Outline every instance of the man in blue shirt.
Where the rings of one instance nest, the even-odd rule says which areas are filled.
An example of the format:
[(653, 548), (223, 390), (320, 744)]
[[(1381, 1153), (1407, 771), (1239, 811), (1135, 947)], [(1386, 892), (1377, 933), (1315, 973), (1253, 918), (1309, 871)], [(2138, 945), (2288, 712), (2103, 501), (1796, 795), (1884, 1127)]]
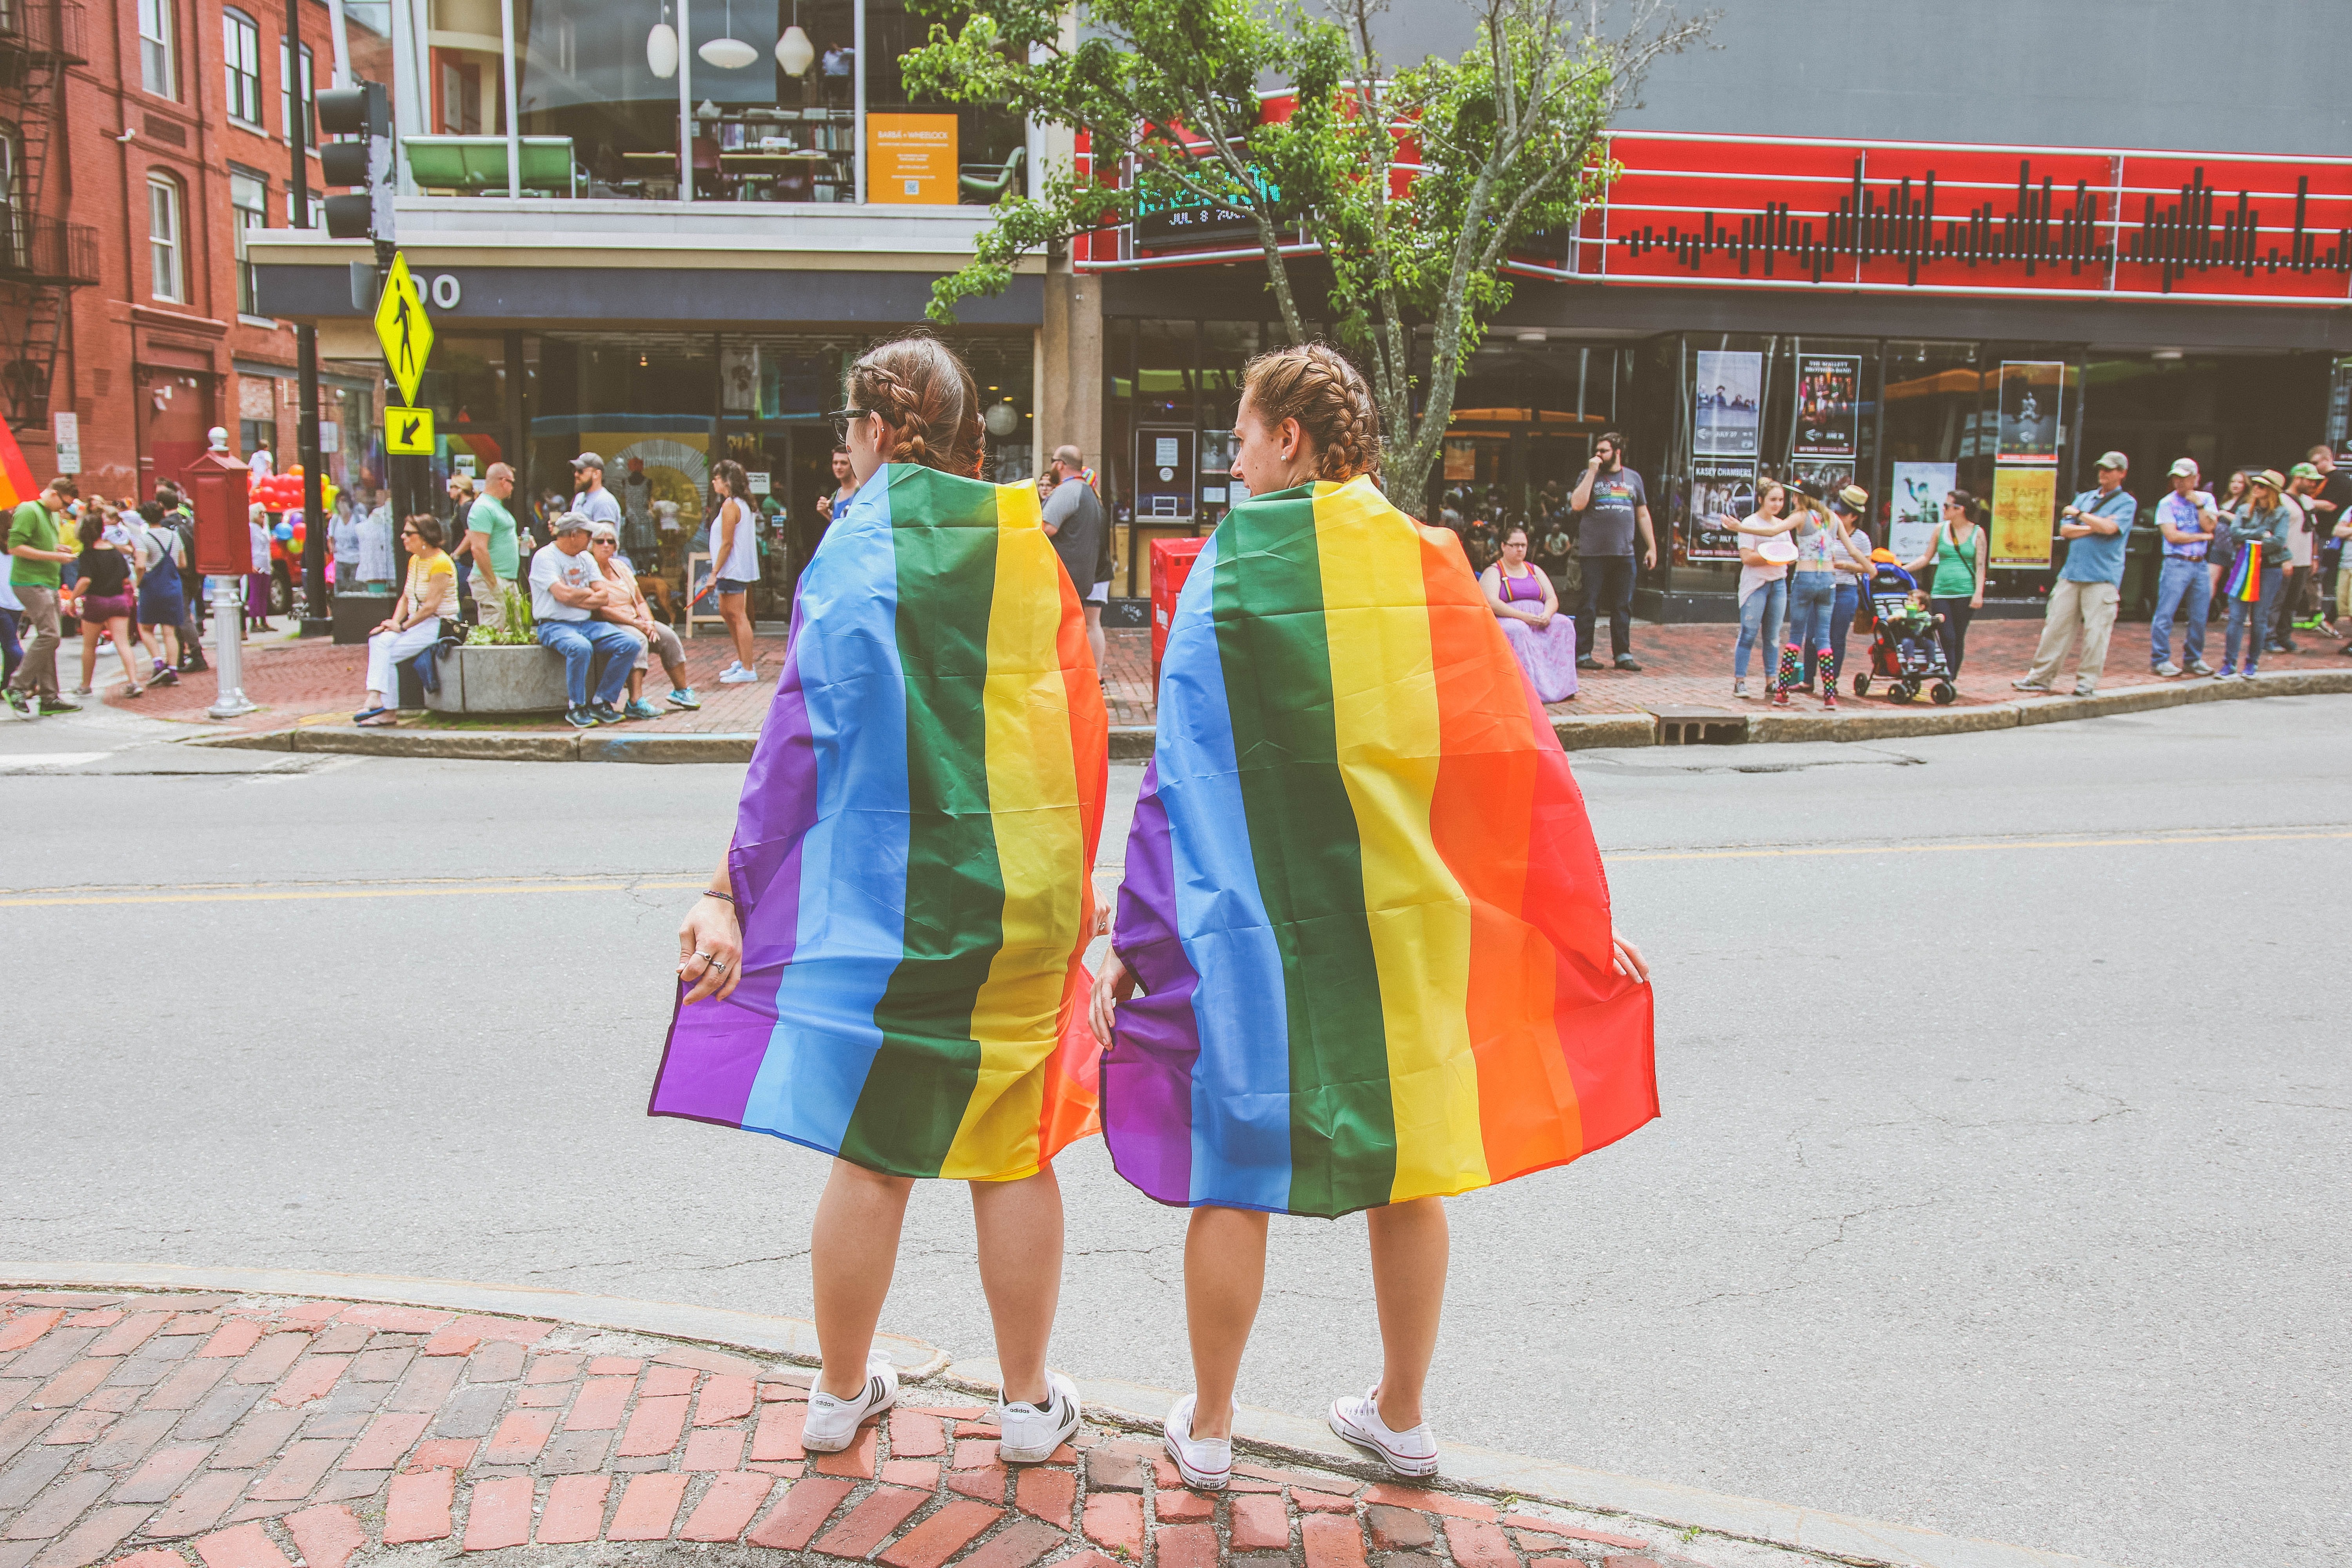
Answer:
[(2199, 488), (2200, 469), (2193, 458), (2182, 458), (2170, 467), (2171, 489), (2157, 503), (2155, 521), (2163, 539), (2159, 584), (2151, 635), (2150, 660), (2153, 672), (2165, 679), (2181, 675), (2182, 668), (2171, 660), (2170, 626), (2175, 615), (2185, 608), (2187, 616), (2186, 647), (2189, 674), (2211, 674), (2201, 655), (2210, 602), (2210, 582), (2205, 557), (2219, 523), (2211, 494)]
[(2129, 466), (2125, 454), (2110, 450), (2096, 459), (2097, 489), (2081, 493), (2063, 510), (2059, 534), (2070, 542), (2067, 557), (2050, 593), (2043, 628), (2031, 669), (2012, 686), (2020, 691), (2048, 693), (2069, 644), (2079, 636), (2081, 647), (2073, 694), (2085, 697), (2095, 693), (2116, 616), (2128, 535), (2137, 512), (2137, 500), (2121, 488)]

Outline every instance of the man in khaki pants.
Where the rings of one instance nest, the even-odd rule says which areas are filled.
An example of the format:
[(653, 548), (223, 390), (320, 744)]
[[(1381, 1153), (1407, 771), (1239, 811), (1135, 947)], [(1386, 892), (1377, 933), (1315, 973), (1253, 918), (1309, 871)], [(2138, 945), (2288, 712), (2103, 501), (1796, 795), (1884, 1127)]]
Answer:
[(2079, 635), (2081, 647), (2073, 691), (2078, 697), (2095, 693), (2116, 617), (2129, 532), (2137, 515), (2137, 500), (2121, 488), (2128, 469), (2126, 455), (2111, 449), (2097, 459), (2097, 489), (2081, 493), (2063, 510), (2060, 535), (2070, 542), (2069, 552), (2049, 595), (2044, 626), (2030, 670), (2011, 685), (2020, 691), (2048, 693), (2070, 643)]
[(467, 514), (464, 545), (473, 560), (472, 588), (478, 624), (494, 631), (505, 626), (505, 594), (511, 587), (527, 594), (528, 586), (518, 583), (520, 562), (517, 526), (507, 503), (514, 489), (513, 469), (501, 461), (488, 468), (481, 493), (476, 497)]
[(5, 546), (9, 556), (10, 585), (23, 606), (23, 622), (32, 634), (5, 696), (10, 709), (25, 718), (79, 711), (79, 706), (60, 695), (56, 676), (56, 654), (60, 640), (58, 602), (62, 582), (61, 567), (76, 560), (76, 552), (64, 548), (60, 520), (79, 489), (74, 479), (55, 478), (37, 498), (20, 504), (7, 521)]

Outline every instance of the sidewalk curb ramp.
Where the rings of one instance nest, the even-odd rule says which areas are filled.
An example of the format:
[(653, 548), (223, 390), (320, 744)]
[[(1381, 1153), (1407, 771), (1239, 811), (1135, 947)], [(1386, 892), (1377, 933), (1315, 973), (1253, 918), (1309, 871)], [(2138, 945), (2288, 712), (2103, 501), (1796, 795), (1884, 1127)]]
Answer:
[[(1528, 1501), (1734, 1542), (1784, 1548), (1865, 1568), (2105, 1568), (2094, 1560), (1634, 1478), (1454, 1444), (1441, 1444), (1444, 1490), (1480, 1496), (1504, 1509)], [(813, 1364), (818, 1360), (814, 1325), (799, 1320), (679, 1303), (651, 1302), (541, 1288), (274, 1268), (214, 1268), (165, 1265), (0, 1261), (0, 1288), (207, 1292), (365, 1302), (547, 1321), (679, 1341)], [(1385, 1470), (1332, 1436), (1320, 1420), (1244, 1406), (1236, 1428), (1237, 1448), (1373, 1481), (1391, 1480)], [(999, 1385), (998, 1368), (987, 1359), (956, 1363), (925, 1342), (883, 1334), (877, 1339), (908, 1381), (992, 1398)], [(1122, 1382), (1078, 1379), (1082, 1405), (1090, 1419), (1156, 1438), (1172, 1392)], [(1661, 1543), (1648, 1548), (1670, 1564), (1687, 1562)]]
[[(1554, 715), (1554, 728), (1567, 750), (1643, 747), (1661, 744), (1866, 742), (1975, 732), (2135, 713), (2198, 703), (2264, 698), (2352, 693), (2352, 669), (2285, 671), (2225, 683), (2208, 679), (2117, 689), (2088, 697), (2053, 696), (1967, 708), (1892, 707), (1860, 700), (1839, 713), (1676, 707), (1620, 714)], [(182, 743), (207, 747), (432, 759), (656, 763), (747, 763), (758, 738), (751, 733), (703, 734), (504, 731), (358, 727), (324, 723), (262, 732), (203, 736)], [(1149, 726), (1124, 726), (1109, 731), (1109, 755), (1116, 760), (1143, 760), (1153, 754), (1154, 731)]]

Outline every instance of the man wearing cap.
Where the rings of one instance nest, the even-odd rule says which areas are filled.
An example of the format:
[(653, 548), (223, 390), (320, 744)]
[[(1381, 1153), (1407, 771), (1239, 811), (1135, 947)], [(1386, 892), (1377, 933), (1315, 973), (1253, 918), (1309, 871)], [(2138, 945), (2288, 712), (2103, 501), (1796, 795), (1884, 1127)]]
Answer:
[(575, 493), (570, 509), (589, 521), (611, 522), (617, 529), (624, 520), (622, 507), (604, 482), (604, 458), (594, 451), (585, 451), (571, 461), (575, 478)]
[[(554, 542), (533, 553), (530, 581), (539, 643), (562, 656), (566, 665), (567, 721), (578, 729), (623, 721), (615, 703), (646, 640), (634, 628), (594, 618), (600, 609), (625, 609), (589, 548), (591, 520), (577, 510), (562, 514), (554, 523)], [(588, 682), (598, 654), (604, 655), (604, 665), (592, 701)]]
[(2170, 655), (2171, 624), (2175, 615), (2185, 607), (2187, 614), (2185, 646), (2189, 673), (2201, 676), (2212, 673), (2201, 656), (2212, 586), (2204, 559), (2219, 525), (2211, 495), (2199, 488), (2200, 471), (2195, 460), (2183, 457), (2170, 467), (2171, 489), (2158, 501), (2154, 518), (2163, 539), (2159, 584), (2151, 634), (2150, 657), (2152, 673), (2169, 679), (2184, 672)]
[(2066, 559), (2050, 593), (2043, 628), (2031, 669), (2012, 686), (2021, 691), (2048, 692), (2070, 642), (2081, 639), (2074, 694), (2087, 697), (2095, 691), (2117, 612), (2128, 534), (2137, 512), (2137, 500), (2121, 488), (2129, 466), (2126, 455), (2110, 449), (2096, 459), (2097, 487), (2081, 493), (2063, 510), (2059, 534), (2070, 543)]

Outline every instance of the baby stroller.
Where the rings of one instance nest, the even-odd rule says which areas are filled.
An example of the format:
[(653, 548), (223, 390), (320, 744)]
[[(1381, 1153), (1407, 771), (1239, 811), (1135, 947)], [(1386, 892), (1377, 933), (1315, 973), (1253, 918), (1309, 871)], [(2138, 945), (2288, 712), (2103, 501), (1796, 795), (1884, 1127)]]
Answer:
[(1900, 630), (1909, 619), (1908, 596), (1917, 588), (1914, 578), (1885, 552), (1874, 552), (1877, 563), (1869, 586), (1874, 634), (1869, 671), (1856, 671), (1853, 684), (1857, 696), (1868, 695), (1874, 678), (1887, 682), (1887, 695), (1899, 704), (1914, 700), (1923, 685), (1932, 682), (1931, 698), (1940, 706), (1955, 701), (1957, 692), (1939, 637), (1932, 625), (1922, 630)]

